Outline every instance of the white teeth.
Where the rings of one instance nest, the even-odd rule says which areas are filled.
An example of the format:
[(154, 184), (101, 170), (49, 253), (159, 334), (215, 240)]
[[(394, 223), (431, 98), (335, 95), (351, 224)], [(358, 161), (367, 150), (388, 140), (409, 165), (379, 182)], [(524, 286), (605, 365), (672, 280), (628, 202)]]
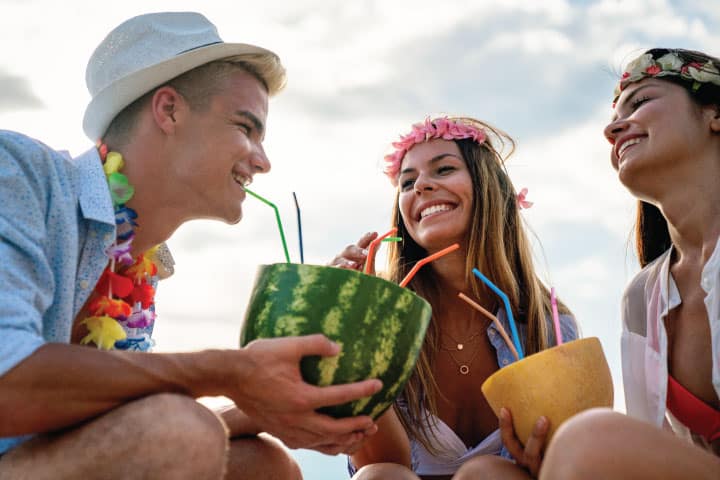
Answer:
[(441, 204), (439, 205), (434, 205), (430, 207), (423, 209), (420, 214), (421, 219), (429, 215), (439, 212), (452, 210), (453, 208), (450, 204)]
[(640, 137), (636, 137), (626, 141), (623, 143), (618, 151), (618, 157), (622, 156), (623, 152), (630, 146), (638, 143), (642, 140)]
[(243, 186), (248, 186), (252, 183), (252, 179), (241, 174), (237, 174), (235, 173), (234, 172), (233, 177), (235, 181)]

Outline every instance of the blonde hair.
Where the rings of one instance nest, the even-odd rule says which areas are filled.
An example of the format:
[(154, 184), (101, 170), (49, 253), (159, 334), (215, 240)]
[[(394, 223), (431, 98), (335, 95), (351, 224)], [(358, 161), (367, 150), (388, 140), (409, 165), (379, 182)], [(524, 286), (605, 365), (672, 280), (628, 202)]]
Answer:
[[(525, 231), (517, 202), (517, 195), (503, 163), (515, 151), (515, 142), (508, 134), (486, 123), (466, 117), (457, 117), (452, 120), (470, 124), (485, 131), (487, 140), (479, 144), (471, 139), (455, 140), (467, 166), (473, 186), (472, 226), (469, 231), (467, 259), (465, 269), (465, 281), (476, 298), (494, 298), (494, 294), (472, 274), (472, 269), (477, 268), (490, 278), (508, 296), (515, 320), (528, 326), (524, 349), (528, 355), (549, 347), (546, 320), (551, 311), (549, 291), (535, 274), (530, 243)], [(428, 427), (423, 411), (437, 415), (436, 398), (439, 393), (432, 371), (434, 356), (439, 349), (439, 328), (434, 313), (414, 371), (403, 392), (407, 407), (407, 412), (396, 409), (401, 422), (408, 433), (422, 443), (427, 450), (435, 454), (441, 453), (432, 445), (434, 434)], [(405, 276), (416, 262), (428, 254), (409, 235), (403, 222), (396, 197), (391, 221), (404, 241), (390, 244), (388, 256), (388, 277), (397, 283)], [(419, 271), (408, 286), (434, 306), (441, 295), (433, 281), (431, 268)], [(562, 313), (570, 313), (560, 302), (558, 306)]]
[(128, 143), (132, 135), (138, 114), (150, 99), (157, 89), (163, 86), (171, 86), (186, 99), (191, 109), (198, 111), (203, 111), (208, 107), (213, 96), (219, 93), (230, 75), (240, 69), (250, 74), (262, 83), (270, 96), (274, 95), (283, 89), (286, 83), (286, 72), (279, 59), (276, 55), (246, 54), (213, 61), (199, 66), (184, 73), (153, 89), (123, 109), (112, 121), (102, 137), (106, 143), (116, 148)]

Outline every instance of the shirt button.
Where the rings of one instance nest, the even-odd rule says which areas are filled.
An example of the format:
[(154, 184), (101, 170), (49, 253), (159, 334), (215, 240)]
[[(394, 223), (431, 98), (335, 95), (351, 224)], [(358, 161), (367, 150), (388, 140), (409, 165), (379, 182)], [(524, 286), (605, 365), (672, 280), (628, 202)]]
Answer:
[(508, 364), (508, 360), (507, 359), (503, 359), (502, 361), (502, 365), (506, 365)]
[(80, 282), (80, 287), (84, 290), (88, 289), (89, 283), (88, 285), (88, 281), (84, 280), (83, 280), (81, 281)]
[(495, 337), (496, 333), (494, 330), (490, 330), (488, 334), (491, 337)]
[(112, 235), (108, 233), (109, 234), (105, 234), (103, 238), (105, 242), (109, 242), (113, 239)]

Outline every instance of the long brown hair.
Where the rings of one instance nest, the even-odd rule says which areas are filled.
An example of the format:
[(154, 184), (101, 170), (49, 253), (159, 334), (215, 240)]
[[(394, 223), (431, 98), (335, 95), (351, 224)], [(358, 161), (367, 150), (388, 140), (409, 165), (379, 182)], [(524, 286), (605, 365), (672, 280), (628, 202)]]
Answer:
[[(473, 184), (472, 226), (469, 230), (467, 259), (465, 269), (465, 280), (475, 298), (493, 298), (493, 293), (473, 275), (472, 268), (478, 268), (508, 295), (511, 307), (517, 321), (528, 326), (524, 349), (527, 355), (548, 348), (548, 332), (546, 321), (551, 311), (549, 291), (536, 276), (532, 259), (531, 246), (524, 229), (517, 201), (517, 195), (504, 166), (505, 159), (515, 150), (515, 141), (504, 132), (486, 123), (471, 118), (459, 117), (452, 120), (470, 124), (485, 131), (488, 139), (480, 145), (471, 139), (455, 140), (467, 166)], [(429, 452), (439, 454), (432, 441), (433, 436), (425, 419), (424, 410), (437, 416), (436, 399), (439, 392), (432, 371), (434, 356), (439, 348), (439, 327), (434, 313), (414, 372), (403, 391), (403, 395), (408, 407), (407, 414), (398, 409), (400, 421), (411, 436), (419, 440)], [(392, 281), (400, 281), (418, 260), (426, 256), (427, 252), (414, 241), (407, 231), (400, 213), (397, 196), (392, 213), (393, 226), (397, 228), (403, 242), (390, 244), (388, 256), (388, 275)], [(431, 269), (422, 269), (408, 286), (432, 305), (436, 305), (441, 293), (437, 291)], [(564, 305), (558, 304), (562, 313), (570, 313)]]
[[(670, 248), (672, 244), (667, 222), (658, 207), (643, 201), (637, 201), (636, 220), (634, 228), (636, 253), (641, 267), (646, 266)], [(717, 106), (720, 110), (720, 86), (709, 82), (698, 82), (678, 76), (662, 76), (655, 79), (673, 83), (684, 88), (693, 102), (699, 107), (710, 106)], [(684, 63), (695, 62), (702, 64), (710, 62), (720, 70), (720, 59), (698, 51), (681, 49), (653, 48), (644, 53), (652, 55), (653, 59), (657, 59), (668, 53), (675, 53)]]

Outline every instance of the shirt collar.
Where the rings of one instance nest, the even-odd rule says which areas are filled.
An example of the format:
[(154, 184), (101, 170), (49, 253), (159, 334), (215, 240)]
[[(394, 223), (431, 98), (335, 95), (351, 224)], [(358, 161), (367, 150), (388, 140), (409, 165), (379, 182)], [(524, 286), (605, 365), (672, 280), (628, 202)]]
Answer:
[(115, 226), (115, 218), (114, 211), (105, 174), (102, 167), (102, 162), (96, 149), (92, 148), (79, 156), (74, 158), (73, 162), (77, 168), (80, 191), (79, 198), (80, 207), (82, 215), (87, 219), (93, 220)]

